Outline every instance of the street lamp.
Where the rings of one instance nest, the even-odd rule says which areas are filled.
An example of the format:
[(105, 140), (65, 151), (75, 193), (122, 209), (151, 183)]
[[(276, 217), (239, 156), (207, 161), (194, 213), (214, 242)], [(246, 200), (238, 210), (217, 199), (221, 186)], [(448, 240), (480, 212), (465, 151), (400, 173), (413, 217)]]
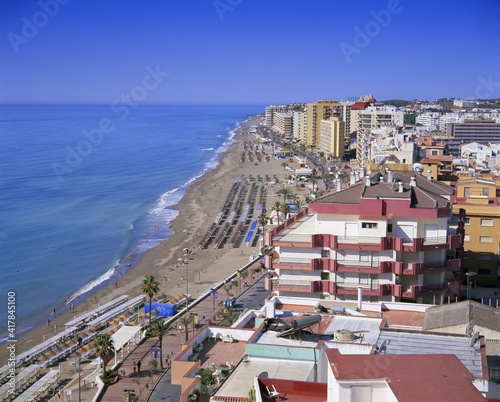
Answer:
[(477, 276), (475, 275), (478, 273), (474, 272), (466, 272), (467, 280), (467, 300), (471, 299), (470, 298), (470, 287), (471, 277)]
[(189, 259), (187, 258), (179, 258), (178, 261), (185, 265), (186, 265), (186, 312), (188, 312), (189, 308), (189, 287), (188, 289), (189, 281), (189, 271), (188, 267), (189, 263)]
[(78, 402), (81, 402), (81, 372), (80, 367), (81, 357), (81, 353), (78, 352), (79, 349), (81, 348), (83, 341), (81, 337), (78, 337), (77, 340), (78, 349), (77, 349), (78, 359)]

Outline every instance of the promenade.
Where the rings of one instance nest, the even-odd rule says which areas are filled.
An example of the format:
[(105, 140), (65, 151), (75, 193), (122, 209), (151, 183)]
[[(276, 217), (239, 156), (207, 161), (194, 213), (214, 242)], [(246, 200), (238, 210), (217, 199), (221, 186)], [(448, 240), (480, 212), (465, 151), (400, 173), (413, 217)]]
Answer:
[[(155, 386), (159, 379), (164, 375), (169, 379), (169, 363), (180, 351), (182, 343), (186, 340), (186, 334), (178, 321), (187, 314), (191, 317), (198, 316), (198, 325), (194, 327), (191, 323), (188, 327), (188, 338), (200, 328), (209, 323), (217, 325), (222, 319), (217, 315), (223, 310), (222, 302), (228, 297), (221, 288), (217, 301), (209, 297), (196, 304), (189, 308), (189, 312), (179, 315), (172, 325), (172, 330), (164, 336), (162, 344), (164, 371), (159, 368), (155, 371), (150, 368), (150, 363), (153, 359), (151, 349), (159, 346), (158, 338), (147, 338), (128, 354), (124, 356), (123, 361), (118, 370), (122, 374), (117, 382), (107, 387), (98, 401), (116, 402), (123, 401), (124, 393), (128, 392), (135, 395), (137, 401), (158, 400), (177, 401), (180, 394), (180, 386), (168, 384), (169, 395), (158, 395)], [(88, 402), (92, 401), (96, 395), (97, 389), (92, 383), (95, 376), (102, 372), (94, 360), (82, 362), (80, 376), (80, 387), (81, 401)], [(249, 290), (266, 274), (265, 269), (258, 274), (247, 276), (247, 286), (234, 286), (232, 291), (236, 299)], [(75, 372), (71, 381), (64, 386), (64, 390), (71, 390), (71, 395), (66, 395), (66, 401), (78, 401), (78, 376)], [(56, 395), (49, 400), (57, 402), (64, 401), (64, 395), (59, 399)], [(61, 369), (76, 371), (73, 365), (71, 368), (65, 367)], [(137, 370), (140, 362), (140, 372)], [(253, 271), (253, 266), (248, 269)], [(136, 369), (134, 373), (134, 362)], [(111, 367), (111, 362), (107, 368)]]

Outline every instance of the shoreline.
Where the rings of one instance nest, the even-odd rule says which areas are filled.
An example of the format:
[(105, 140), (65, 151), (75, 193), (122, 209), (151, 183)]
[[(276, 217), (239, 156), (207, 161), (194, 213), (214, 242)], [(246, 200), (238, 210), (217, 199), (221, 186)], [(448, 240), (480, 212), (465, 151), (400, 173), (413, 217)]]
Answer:
[[(91, 305), (87, 299), (75, 306), (74, 312), (58, 313), (49, 326), (44, 324), (29, 330), (17, 339), (17, 355), (57, 333), (70, 319), (96, 307), (96, 303), (103, 304), (121, 295), (127, 295), (131, 298), (142, 294), (140, 287), (145, 275), (153, 274), (160, 283), (160, 293), (165, 298), (171, 298), (186, 292), (184, 286), (189, 285), (189, 293), (195, 298), (199, 295), (246, 263), (249, 257), (258, 255), (258, 247), (249, 245), (238, 248), (208, 249), (198, 250), (197, 245), (219, 212), (235, 178), (243, 174), (263, 175), (284, 173), (279, 161), (273, 159), (269, 162), (256, 163), (240, 162), (240, 156), (243, 143), (247, 140), (254, 141), (255, 136), (247, 137), (243, 133), (249, 126), (258, 124), (262, 117), (253, 116), (236, 126), (232, 142), (225, 151), (220, 153), (217, 166), (203, 174), (191, 184), (179, 202), (172, 207), (179, 213), (171, 223), (173, 232), (158, 245), (146, 251), (135, 265), (130, 267), (118, 280), (92, 293), (96, 301)], [(195, 251), (189, 258), (189, 282), (184, 279), (188, 271), (181, 266), (169, 272), (169, 267), (177, 264), (177, 260), (184, 256), (184, 247)], [(5, 347), (0, 352), (0, 362), (7, 361), (7, 351)], [(269, 190), (268, 205), (272, 205), (274, 194)], [(57, 332), (53, 331), (56, 325)]]

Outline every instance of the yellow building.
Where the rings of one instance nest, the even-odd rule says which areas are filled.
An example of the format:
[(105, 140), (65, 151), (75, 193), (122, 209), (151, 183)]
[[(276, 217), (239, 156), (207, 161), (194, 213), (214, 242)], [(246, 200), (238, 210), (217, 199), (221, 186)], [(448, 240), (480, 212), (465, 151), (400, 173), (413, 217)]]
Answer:
[(340, 114), (342, 105), (335, 100), (320, 100), (316, 102), (307, 103), (306, 110), (307, 115), (306, 128), (305, 145), (314, 148), (319, 149), (320, 128), (321, 120), (326, 120), (335, 114)]
[(487, 286), (497, 286), (500, 275), (499, 268), (500, 262), (499, 258), (500, 238), (500, 205), (499, 200), (496, 196), (496, 182), (492, 180), (476, 177), (469, 177), (458, 180), (456, 188), (457, 199), (453, 206), (453, 214), (458, 216), (458, 212), (461, 207), (466, 211), (463, 265), (465, 272), (475, 272), (474, 279), (478, 285)]
[(321, 121), (320, 126), (320, 130), (319, 147), (320, 151), (324, 152), (326, 157), (331, 155), (334, 158), (343, 158), (344, 154), (345, 126), (345, 122), (340, 120), (338, 117), (331, 117), (330, 119)]

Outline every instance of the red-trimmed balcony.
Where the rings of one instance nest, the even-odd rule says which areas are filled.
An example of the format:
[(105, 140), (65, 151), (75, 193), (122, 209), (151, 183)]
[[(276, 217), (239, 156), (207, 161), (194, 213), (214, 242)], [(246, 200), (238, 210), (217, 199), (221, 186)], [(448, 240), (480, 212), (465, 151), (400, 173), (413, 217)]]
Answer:
[(284, 270), (288, 270), (309, 271), (307, 270), (333, 271), (334, 260), (327, 258), (291, 258), (281, 257), (272, 261), (272, 267), (276, 269)]
[(391, 284), (385, 284), (381, 285), (375, 284), (367, 285), (363, 285), (339, 283), (335, 283), (335, 285), (332, 290), (334, 294), (343, 295), (358, 295), (358, 287), (362, 287), (363, 296), (379, 297), (382, 296), (391, 295)]
[(345, 261), (332, 260), (332, 270), (336, 272), (347, 272), (369, 274), (376, 274), (389, 273), (393, 272), (393, 266), (394, 262), (390, 261), (371, 262), (355, 261)]
[(402, 265), (402, 275), (418, 275), (422, 273), (423, 273), (423, 266), (424, 264), (420, 262), (413, 262), (409, 263), (403, 262)]
[(357, 236), (337, 236), (337, 249), (348, 250), (360, 250), (373, 251), (390, 250), (397, 246), (397, 238), (387, 237), (379, 237)]
[(422, 290), (423, 286), (421, 285), (399, 285), (397, 286), (401, 286), (401, 296), (399, 297), (410, 299), (416, 299), (422, 296)]
[(447, 272), (461, 272), (462, 260), (460, 259), (447, 259), (443, 261), (432, 261), (423, 263), (423, 268), (422, 273)]
[(269, 290), (287, 292), (310, 293), (314, 292), (315, 287), (314, 283), (317, 281), (296, 280), (286, 279), (274, 279), (274, 277), (271, 281), (271, 289), (265, 289)]

